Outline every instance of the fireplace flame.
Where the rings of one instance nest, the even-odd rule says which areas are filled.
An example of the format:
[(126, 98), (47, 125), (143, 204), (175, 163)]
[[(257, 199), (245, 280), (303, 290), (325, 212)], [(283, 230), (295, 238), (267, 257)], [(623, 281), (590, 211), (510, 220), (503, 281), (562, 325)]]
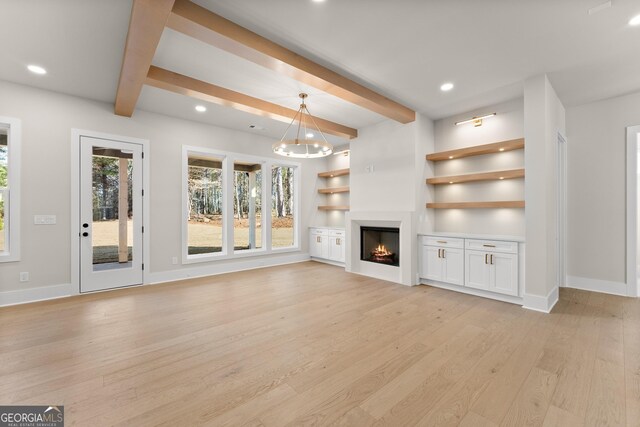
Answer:
[(386, 247), (382, 244), (380, 244), (373, 250), (372, 255), (377, 256), (389, 256), (393, 254), (392, 252), (388, 251)]

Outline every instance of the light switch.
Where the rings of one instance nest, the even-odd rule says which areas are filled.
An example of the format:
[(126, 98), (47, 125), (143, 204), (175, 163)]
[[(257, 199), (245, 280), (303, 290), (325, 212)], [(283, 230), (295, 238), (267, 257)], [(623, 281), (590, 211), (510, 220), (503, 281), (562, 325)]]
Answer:
[(56, 215), (35, 215), (34, 218), (34, 224), (37, 225), (54, 225), (58, 222), (57, 221)]

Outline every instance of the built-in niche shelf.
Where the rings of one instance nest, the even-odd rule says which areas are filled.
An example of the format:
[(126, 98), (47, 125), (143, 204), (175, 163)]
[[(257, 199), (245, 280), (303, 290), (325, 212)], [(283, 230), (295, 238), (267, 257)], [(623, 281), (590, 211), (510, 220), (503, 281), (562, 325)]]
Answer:
[(351, 169), (347, 168), (345, 169), (341, 169), (330, 171), (329, 171), (318, 173), (318, 177), (324, 178), (328, 178), (341, 176), (348, 175), (350, 174), (350, 170)]
[(344, 187), (340, 187), (328, 188), (318, 189), (318, 193), (323, 194), (345, 193), (351, 192), (350, 191), (350, 187), (348, 186), (342, 186)]
[(480, 209), (503, 208), (525, 208), (525, 201), (492, 201), (490, 202), (449, 202), (427, 203), (426, 207), (433, 209), (469, 209), (473, 208)]
[(446, 151), (433, 153), (426, 156), (427, 160), (435, 162), (488, 154), (515, 150), (524, 148), (525, 141), (523, 137), (519, 139), (516, 139), (493, 143)]
[[(323, 172), (318, 173), (318, 177), (323, 178), (331, 178), (349, 175), (350, 171), (349, 167), (344, 169), (340, 169)], [(318, 193), (323, 194), (346, 193), (350, 192), (350, 186), (340, 186), (342, 187), (324, 188), (318, 189)], [(326, 211), (349, 211), (349, 206), (345, 205), (337, 205), (333, 206), (329, 205), (320, 205), (317, 210)]]
[(461, 183), (499, 180), (521, 178), (525, 176), (525, 169), (520, 169), (506, 170), (489, 172), (468, 174), (464, 175), (448, 176), (430, 178), (426, 180), (426, 184), (435, 185), (452, 184)]
[(347, 211), (351, 208), (348, 206), (332, 206), (328, 205), (322, 206), (318, 206), (318, 210), (327, 211)]
[[(502, 152), (523, 149), (525, 142), (524, 138), (510, 140), (433, 153), (426, 156), (426, 160), (436, 162), (489, 154), (496, 154)], [(499, 180), (521, 178), (525, 176), (525, 169), (517, 169), (476, 173), (463, 175), (433, 177), (426, 180), (427, 185), (438, 185), (473, 182)], [(520, 200), (514, 201), (492, 201), (470, 202), (443, 202), (427, 203), (426, 207), (432, 209), (481, 209), (504, 208), (525, 208), (525, 202)]]

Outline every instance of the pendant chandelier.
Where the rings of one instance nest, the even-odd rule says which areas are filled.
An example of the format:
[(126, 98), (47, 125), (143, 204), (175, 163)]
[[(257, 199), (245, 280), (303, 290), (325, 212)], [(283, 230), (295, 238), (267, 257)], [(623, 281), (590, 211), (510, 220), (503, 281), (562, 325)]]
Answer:
[[(320, 130), (305, 103), (305, 99), (309, 96), (305, 93), (300, 93), (301, 103), (299, 108), (280, 141), (273, 144), (272, 148), (275, 154), (287, 157), (302, 158), (316, 158), (328, 156), (333, 152), (333, 146), (326, 139)], [(294, 125), (297, 119), (297, 129)]]

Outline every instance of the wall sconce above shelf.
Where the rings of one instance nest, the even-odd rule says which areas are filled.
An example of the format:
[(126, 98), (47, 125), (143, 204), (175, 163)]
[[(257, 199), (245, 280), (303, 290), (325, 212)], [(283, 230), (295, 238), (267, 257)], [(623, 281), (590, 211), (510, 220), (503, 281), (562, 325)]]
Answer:
[(472, 208), (479, 209), (506, 208), (525, 208), (525, 201), (492, 201), (490, 202), (461, 202), (439, 203), (427, 203), (426, 207), (433, 209), (468, 209)]
[(473, 156), (496, 153), (515, 150), (524, 148), (525, 141), (523, 137), (518, 139), (510, 140), (487, 144), (440, 152), (433, 153), (426, 156), (426, 160), (437, 162)]
[(521, 178), (525, 176), (525, 169), (514, 169), (512, 170), (506, 170), (462, 175), (437, 177), (427, 179), (425, 183), (432, 185), (440, 185), (473, 182), (499, 180)]

